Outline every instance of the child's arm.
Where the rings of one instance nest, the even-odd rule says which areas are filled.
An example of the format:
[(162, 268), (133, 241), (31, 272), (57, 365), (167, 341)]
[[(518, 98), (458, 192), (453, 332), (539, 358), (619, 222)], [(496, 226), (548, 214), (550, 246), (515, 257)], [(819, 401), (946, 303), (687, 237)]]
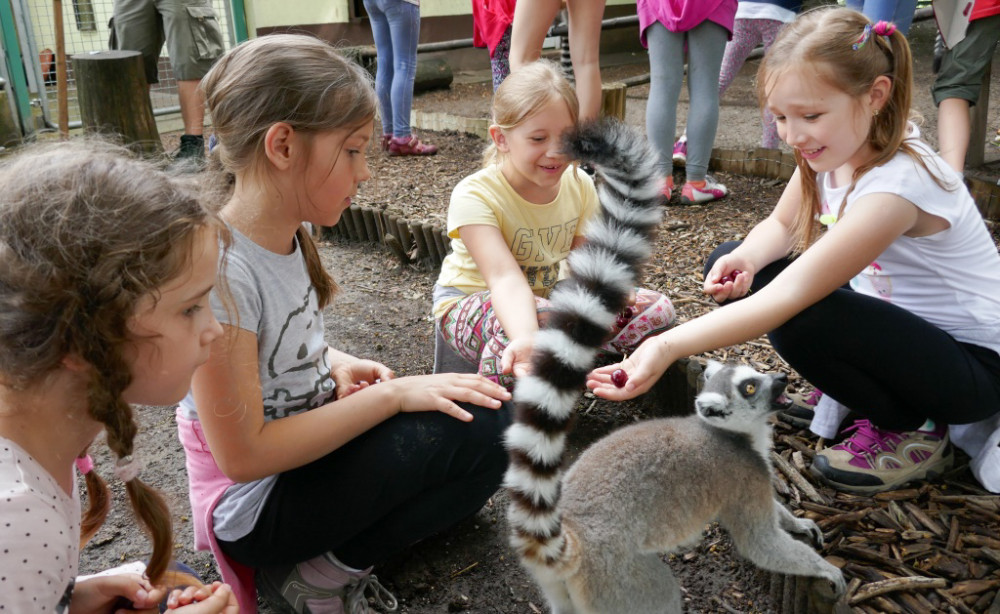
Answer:
[(244, 482), (262, 478), (305, 465), (333, 451), (363, 432), (402, 411), (440, 411), (462, 420), (471, 420), (471, 415), (457, 405), (455, 401), (469, 402), (484, 407), (497, 408), (511, 396), (502, 387), (478, 375), (466, 374), (443, 374), (392, 379), (360, 390), (344, 398), (302, 413), (270, 421), (264, 421), (262, 389), (259, 377), (257, 337), (253, 333), (223, 324), (225, 334), (213, 343), (210, 360), (195, 372), (192, 387), (199, 418), (218, 466), (233, 481)]
[[(802, 200), (802, 191), (799, 171), (795, 170), (772, 213), (764, 220), (754, 227), (739, 246), (729, 254), (718, 259), (704, 279), (703, 291), (720, 303), (732, 298), (743, 296), (748, 292), (754, 274), (769, 264), (788, 255), (794, 246), (795, 239), (791, 231), (791, 227)], [(722, 282), (722, 278), (734, 271), (742, 271), (730, 285)]]
[[(848, 214), (764, 288), (740, 301), (726, 305), (647, 340), (624, 362), (595, 370), (588, 378), (588, 384), (599, 397), (620, 400), (631, 398), (647, 390), (672, 363), (680, 358), (754, 339), (776, 328), (807, 307), (815, 303), (846, 283), (873, 261), (895, 240), (915, 226), (918, 220), (918, 208), (903, 198), (885, 193), (875, 193), (858, 199)], [(610, 374), (617, 368), (625, 369), (629, 377), (625, 387), (619, 389), (611, 383)]]
[(536, 304), (534, 295), (522, 271), (498, 227), (483, 224), (460, 226), (458, 233), (483, 277), (490, 291), (494, 311), (510, 342), (501, 359), (502, 371), (518, 377), (528, 372), (533, 341), (538, 329)]

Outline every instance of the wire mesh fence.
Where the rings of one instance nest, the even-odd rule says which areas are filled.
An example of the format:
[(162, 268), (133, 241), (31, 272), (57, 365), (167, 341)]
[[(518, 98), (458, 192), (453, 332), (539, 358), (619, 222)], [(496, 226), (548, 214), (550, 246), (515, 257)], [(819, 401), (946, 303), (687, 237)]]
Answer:
[[(52, 0), (12, 0), (31, 98), (37, 112), (50, 124), (56, 124), (56, 17)], [(80, 114), (77, 96), (77, 84), (70, 59), (73, 55), (109, 49), (113, 0), (62, 0), (62, 13), (67, 69), (68, 110), (70, 127), (79, 126)], [(159, 59), (159, 83), (151, 85), (150, 93), (154, 114), (161, 115), (179, 110), (176, 79), (164, 46)], [(212, 0), (227, 49), (235, 44), (230, 5), (226, 0)]]

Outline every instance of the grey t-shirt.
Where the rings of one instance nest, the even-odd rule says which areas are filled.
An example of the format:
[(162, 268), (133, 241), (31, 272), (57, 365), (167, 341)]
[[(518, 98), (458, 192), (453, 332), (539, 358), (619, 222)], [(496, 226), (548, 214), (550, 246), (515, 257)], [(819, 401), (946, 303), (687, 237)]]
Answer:
[[(220, 322), (236, 326), (257, 335), (260, 383), (263, 395), (263, 409), (266, 421), (285, 417), (323, 405), (334, 398), (334, 383), (328, 358), (322, 314), (298, 242), (290, 255), (276, 254), (258, 245), (232, 227), (233, 243), (227, 256), (225, 273), (232, 299), (232, 308), (228, 311), (214, 291), (211, 298), (213, 311)], [(270, 476), (256, 481), (235, 484), (226, 491), (213, 512), (214, 531), (217, 538), (231, 542), (245, 536), (252, 530), (277, 476)], [(199, 418), (190, 393), (180, 404), (186, 416), (192, 419)]]

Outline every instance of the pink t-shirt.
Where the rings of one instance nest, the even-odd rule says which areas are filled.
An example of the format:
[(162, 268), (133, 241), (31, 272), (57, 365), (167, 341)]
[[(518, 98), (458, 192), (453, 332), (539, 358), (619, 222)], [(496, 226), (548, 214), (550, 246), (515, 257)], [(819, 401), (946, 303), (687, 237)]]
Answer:
[(647, 47), (646, 34), (647, 28), (654, 23), (659, 22), (668, 30), (675, 33), (688, 31), (707, 20), (718, 24), (728, 31), (731, 39), (738, 4), (738, 0), (637, 0), (637, 13), (639, 20), (640, 40), (643, 46)]

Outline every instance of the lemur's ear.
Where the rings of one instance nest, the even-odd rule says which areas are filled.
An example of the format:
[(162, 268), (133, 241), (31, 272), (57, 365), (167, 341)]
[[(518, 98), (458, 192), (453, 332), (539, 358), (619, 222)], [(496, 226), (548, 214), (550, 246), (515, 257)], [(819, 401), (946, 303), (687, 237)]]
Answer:
[(709, 359), (706, 366), (704, 371), (703, 376), (706, 381), (714, 375), (726, 365), (720, 362), (715, 360)]
[(728, 413), (727, 406), (727, 400), (723, 395), (716, 392), (705, 392), (698, 395), (695, 400), (695, 408), (697, 413), (703, 417), (720, 417)]

